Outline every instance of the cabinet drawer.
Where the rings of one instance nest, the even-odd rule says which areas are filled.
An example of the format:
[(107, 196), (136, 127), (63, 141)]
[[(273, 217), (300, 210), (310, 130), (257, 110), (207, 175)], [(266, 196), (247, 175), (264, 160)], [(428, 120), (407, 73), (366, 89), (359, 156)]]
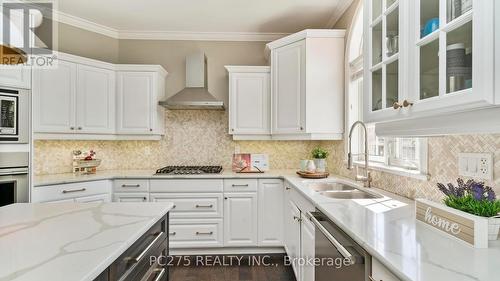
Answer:
[(257, 191), (258, 181), (255, 179), (234, 179), (232, 180), (224, 180), (224, 192), (248, 192)]
[(32, 201), (36, 203), (37, 202), (46, 202), (51, 201), (64, 200), (74, 198), (83, 197), (101, 194), (111, 193), (111, 181), (93, 181), (91, 182), (86, 182), (69, 184), (57, 185), (34, 187), (32, 194)]
[(180, 180), (150, 180), (150, 192), (157, 192), (155, 193), (164, 192), (177, 192), (181, 193), (192, 192), (223, 192), (223, 180), (197, 179), (184, 179)]
[(170, 213), (172, 218), (184, 218), (209, 217), (218, 218), (222, 216), (222, 194), (207, 193), (203, 194), (177, 193), (172, 194), (168, 193), (152, 193), (150, 196), (150, 202), (172, 202), (174, 206)]
[(113, 186), (113, 191), (116, 192), (149, 192), (149, 181), (147, 180), (115, 180)]
[(171, 220), (169, 230), (170, 248), (200, 248), (223, 247), (223, 242), (222, 236), (223, 234), (223, 226), (222, 219), (186, 220)]
[(115, 193), (113, 196), (113, 202), (148, 202), (149, 200), (149, 193)]
[(150, 255), (158, 255), (167, 249), (168, 245), (167, 233), (168, 219), (168, 215), (153, 226), (116, 260), (110, 267), (110, 280), (141, 280), (142, 276), (145, 276), (150, 266), (145, 267), (145, 265), (149, 265)]

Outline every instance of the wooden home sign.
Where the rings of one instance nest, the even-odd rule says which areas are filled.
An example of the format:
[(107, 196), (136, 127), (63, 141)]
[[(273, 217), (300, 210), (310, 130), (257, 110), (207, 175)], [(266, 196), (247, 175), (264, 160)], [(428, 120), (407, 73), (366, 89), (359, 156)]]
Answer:
[(438, 203), (423, 199), (416, 199), (416, 219), (428, 225), (476, 248), (488, 248), (488, 218), (481, 217), (469, 214), (446, 206)]

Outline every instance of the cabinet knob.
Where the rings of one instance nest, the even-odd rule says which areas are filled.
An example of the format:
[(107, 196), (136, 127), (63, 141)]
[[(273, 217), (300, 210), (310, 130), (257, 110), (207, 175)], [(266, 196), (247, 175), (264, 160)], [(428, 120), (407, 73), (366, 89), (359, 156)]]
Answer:
[(78, 130), (82, 130), (82, 127), (78, 127)]
[(154, 130), (151, 128), (148, 130), (152, 132)]
[(393, 107), (393, 109), (397, 110), (403, 107), (400, 103), (396, 102), (394, 102)]
[(224, 196), (224, 200), (227, 200), (229, 198), (225, 197)]
[(300, 127), (300, 131), (303, 131), (305, 129), (302, 127)]
[(234, 132), (234, 128), (233, 128), (230, 130)]
[(403, 103), (403, 107), (406, 107), (404, 108), (408, 107), (413, 106), (413, 103), (408, 101), (409, 100), (404, 100)]
[(74, 130), (76, 128), (72, 126), (71, 125), (70, 130)]
[(291, 188), (287, 186), (286, 188), (285, 186), (285, 190), (290, 190)]
[(147, 198), (145, 197), (143, 197), (143, 201), (147, 201)]

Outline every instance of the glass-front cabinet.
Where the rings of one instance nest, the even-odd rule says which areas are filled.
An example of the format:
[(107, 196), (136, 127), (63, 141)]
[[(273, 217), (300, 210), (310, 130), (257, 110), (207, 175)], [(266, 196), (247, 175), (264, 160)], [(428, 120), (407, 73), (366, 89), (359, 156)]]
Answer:
[(365, 34), (364, 43), (364, 51), (365, 55), (364, 64), (364, 76), (366, 80), (365, 85), (369, 86), (364, 88), (365, 96), (365, 106), (364, 113), (365, 119), (380, 119), (397, 116), (400, 113), (392, 109), (398, 103), (402, 96), (404, 81), (405, 77), (401, 75), (406, 60), (407, 50), (406, 46), (407, 36), (407, 32), (404, 22), (406, 1), (396, 0), (365, 0), (365, 10), (367, 14), (364, 17)]
[(421, 117), (437, 116), (446, 113), (493, 106), (500, 103), (495, 97), (494, 80), (495, 37), (494, 32), (494, 0), (365, 0), (365, 6), (371, 15), (365, 21), (365, 38), (368, 42), (365, 53), (369, 59), (365, 64), (365, 76), (366, 82), (364, 119), (368, 122), (379, 121), (388, 121)]

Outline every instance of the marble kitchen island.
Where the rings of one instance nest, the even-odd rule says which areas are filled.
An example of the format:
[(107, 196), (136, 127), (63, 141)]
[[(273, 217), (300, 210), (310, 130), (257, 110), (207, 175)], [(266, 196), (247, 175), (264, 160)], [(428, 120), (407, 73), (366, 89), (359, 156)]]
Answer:
[(66, 280), (116, 280), (123, 276), (129, 276), (124, 280), (135, 280), (140, 275), (165, 275), (160, 280), (165, 280), (167, 275), (165, 268), (158, 265), (150, 265), (150, 256), (166, 255), (168, 250), (168, 213), (172, 207), (171, 203), (37, 203), (33, 204), (14, 204), (0, 208), (0, 280)]

